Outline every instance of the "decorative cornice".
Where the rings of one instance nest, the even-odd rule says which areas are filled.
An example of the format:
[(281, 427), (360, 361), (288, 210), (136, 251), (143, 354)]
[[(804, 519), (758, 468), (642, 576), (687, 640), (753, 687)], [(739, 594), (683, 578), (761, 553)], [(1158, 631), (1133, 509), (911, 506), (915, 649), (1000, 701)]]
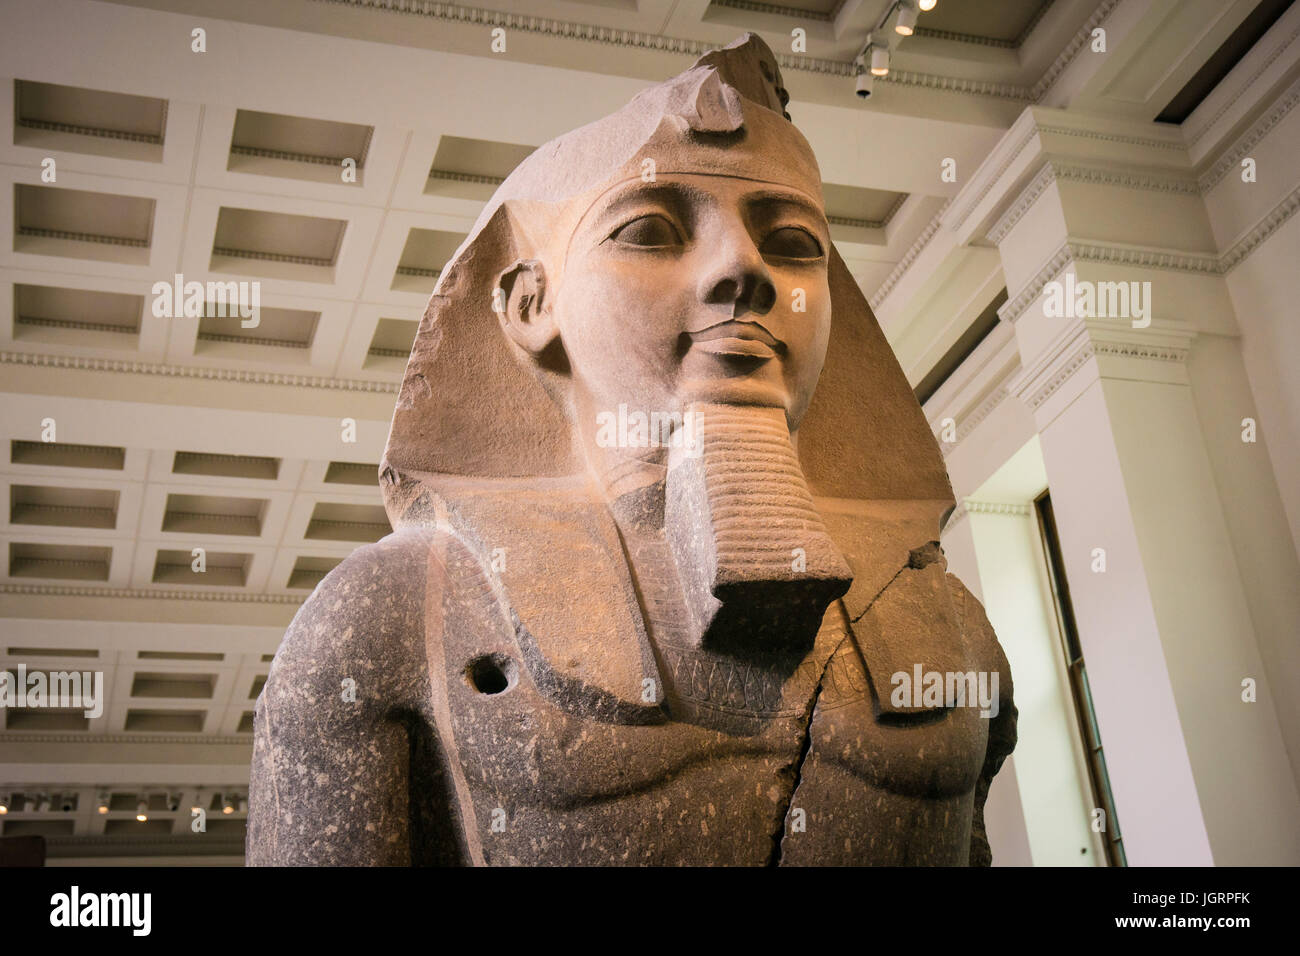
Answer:
[[(319, 165), (341, 166), (343, 161), (344, 157), (327, 156), (236, 145), (232, 145), (230, 150), (231, 154), (249, 157), (263, 158)], [(357, 168), (361, 170), (361, 164), (358, 160)]]
[(998, 246), (1013, 227), (1028, 211), (1042, 194), (1056, 179), (1056, 170), (1053, 163), (1045, 163), (986, 234), (986, 238)]
[(1161, 192), (1198, 194), (1199, 185), (1193, 179), (1174, 176), (1158, 176), (1130, 171), (1064, 164), (1048, 160), (1026, 185), (984, 236), (995, 244), (1000, 244), (1013, 227), (1028, 211), (1053, 182), (1060, 180)]
[(1077, 240), (1068, 243), (1073, 259), (1114, 265), (1132, 266), (1209, 274), (1221, 274), (1220, 257), (1210, 254), (1171, 252), (1164, 250)]
[(1052, 162), (1056, 178), (1094, 184), (1161, 192), (1172, 192), (1197, 195), (1200, 187), (1194, 179), (1172, 175), (1153, 175), (1131, 171), (1065, 164)]
[(1178, 139), (1132, 136), (1116, 133), (1109, 133), (1079, 128), (1039, 124), (1035, 127), (1039, 132), (1060, 135), (1160, 149), (1179, 150), (1184, 149), (1184, 144)]
[[(574, 40), (698, 57), (718, 48), (718, 44), (523, 14), (508, 13), (464, 5), (423, 0), (313, 0), (319, 2), (429, 18), (447, 22), (503, 28), (546, 35), (561, 39)], [(892, 69), (888, 76), (878, 78), (880, 82), (934, 90), (1031, 102), (1031, 89), (1021, 86)], [(777, 60), (783, 69), (852, 78), (856, 70), (854, 62), (777, 53)], [(808, 14), (801, 12), (800, 16), (808, 20)]]
[(1080, 369), (1093, 359), (1103, 357), (1182, 364), (1187, 360), (1195, 331), (1185, 324), (1174, 322), (1159, 328), (1135, 330), (1118, 321), (1080, 319), (1064, 330), (1057, 342), (1045, 350), (1033, 366), (1009, 385), (1010, 389), (1035, 412)]
[(1179, 253), (1083, 241), (1066, 241), (1059, 246), (1047, 261), (1012, 299), (998, 309), (1000, 320), (1014, 323), (1030, 304), (1037, 300), (1047, 283), (1053, 281), (1071, 261), (1082, 261), (1213, 274), (1220, 274), (1221, 270), (1218, 257), (1192, 253)]
[(1, 582), (0, 594), (77, 597), (141, 599), (159, 599), (293, 605), (303, 603), (308, 595), (292, 595), (262, 594), (234, 591), (215, 591), (113, 588), (55, 585), (32, 585)]
[(141, 133), (97, 127), (90, 127), (49, 121), (20, 118), (14, 124), (22, 128), (74, 134), (95, 137), (145, 143), (159, 146), (163, 145), (163, 139), (161, 135)]
[(137, 334), (139, 330), (138, 324), (134, 326), (125, 326), (106, 323), (100, 323), (71, 320), (59, 320), (40, 317), (19, 315), (15, 317), (15, 322), (20, 325), (60, 328), (67, 328), (85, 331), (100, 331), (124, 334)]
[(212, 251), (214, 255), (246, 259), (330, 268), (335, 264), (333, 259), (292, 255), (252, 250), (246, 250), (229, 247), (214, 247)]
[(941, 529), (941, 535), (953, 529), (965, 519), (968, 513), (966, 507), (964, 499), (958, 498), (956, 505)]
[(1022, 46), (1043, 20), (1056, 0), (1046, 0), (1039, 6), (1013, 42), (1017, 48)]
[(373, 136), (373, 127), (367, 127), (362, 145), (358, 156), (331, 156), (245, 146), (231, 144), (231, 154), (246, 156), (321, 165), (341, 166), (345, 159), (352, 159), (355, 163), (357, 171), (363, 169), (365, 161)]
[(914, 36), (931, 38), (976, 45), (1007, 49), (1015, 49), (1019, 45), (1017, 40), (1008, 40), (999, 38), (968, 34), (944, 30), (927, 28), (919, 25), (914, 30)]
[(298, 349), (307, 349), (311, 347), (309, 343), (298, 340), (277, 339), (205, 332), (198, 332), (196, 338), (199, 340), (225, 342), (258, 346), (273, 346)]
[(1300, 36), (1300, 28), (1297, 28), (1279, 44), (1260, 65), (1250, 77), (1240, 85), (1235, 93), (1201, 126), (1188, 137), (1189, 145), (1194, 145), (1200, 141), (1235, 104), (1244, 93), (1252, 88), (1259, 79), (1272, 65)]
[(1070, 377), (1094, 357), (1094, 347), (1092, 341), (1085, 341), (1065, 362), (1061, 364), (1049, 378), (1030, 394), (1020, 396), (1035, 411), (1053, 394), (1063, 386)]
[(1300, 185), (1286, 196), (1254, 227), (1245, 235), (1228, 249), (1220, 258), (1220, 270), (1224, 273), (1231, 271), (1268, 238), (1300, 208)]
[(427, 178), (449, 181), (473, 183), (477, 184), (499, 186), (505, 181), (503, 177), (462, 173), (438, 169), (434, 167), (430, 171)]
[[(987, 96), (1021, 102), (1027, 105), (1033, 101), (1031, 88), (1009, 84), (901, 70), (891, 69), (888, 75), (875, 78), (880, 82), (940, 91)], [(850, 76), (855, 68), (852, 64), (839, 64), (844, 69), (835, 71), (837, 75)], [(785, 57), (778, 56), (781, 65), (785, 67)]]
[[(110, 507), (80, 506), (74, 505), (27, 504), (17, 506), (23, 509), (21, 513), (26, 517), (32, 513), (77, 516), (85, 518), (102, 518), (106, 516), (111, 519), (115, 516), (115, 509)], [(40, 523), (27, 520), (22, 521), (11, 518), (9, 523), (29, 525)], [(74, 523), (66, 526), (81, 527), (94, 529), (96, 525)], [(92, 564), (99, 564), (103, 562), (86, 562)], [(14, 513), (18, 513), (16, 508)]]
[(898, 263), (869, 299), (869, 304), (874, 311), (882, 302), (920, 254), (939, 229), (943, 216), (949, 207), (950, 201), (946, 201), (925, 227)]
[(1011, 503), (983, 501), (967, 498), (963, 502), (967, 513), (1001, 516), (1024, 517), (1031, 513), (1031, 506), (1027, 503)]
[(967, 414), (961, 417), (957, 425), (955, 441), (950, 443), (939, 440), (941, 453), (945, 458), (985, 419), (1011, 394), (1005, 385), (999, 385)]
[[(1081, 240), (1070, 240), (1062, 243), (1019, 292), (998, 309), (1000, 320), (1014, 323), (1030, 304), (1037, 300), (1045, 285), (1052, 280), (1072, 261), (1080, 261), (1188, 272), (1210, 275), (1225, 275), (1238, 265), (1300, 209), (1300, 186), (1288, 194), (1248, 232), (1221, 255), (1178, 252)], [(990, 232), (990, 237), (1004, 223), (1000, 220)]]
[(1199, 180), (1199, 186), (1202, 192), (1208, 192), (1218, 185), (1227, 175), (1229, 171), (1237, 168), (1242, 160), (1300, 101), (1300, 80), (1297, 80), (1268, 112), (1237, 140)]
[(1103, 0), (1097, 8), (1031, 90), (1031, 97), (1036, 102), (1041, 101), (1060, 76), (1070, 64), (1091, 41), (1091, 32), (1105, 20), (1123, 0)]
[(17, 231), (18, 235), (24, 236), (57, 239), (123, 246), (135, 248), (149, 248), (149, 241), (145, 240), (87, 233), (66, 231), (25, 226), (20, 226)]
[(813, 10), (807, 10), (783, 6), (779, 4), (762, 2), (758, 0), (712, 0), (711, 5), (730, 8), (745, 11), (785, 17), (796, 19), (823, 22), (832, 22), (837, 14), (838, 8), (842, 4), (837, 4), (836, 11), (827, 13)]
[(53, 355), (41, 353), (0, 351), (0, 364), (9, 364), (124, 373), (145, 374), (284, 386), (332, 389), (390, 394), (398, 394), (399, 384), (391, 382), (340, 379), (275, 372), (266, 372), (234, 369), (179, 366), (124, 360), (76, 356)]
[[(195, 744), (252, 746), (252, 735), (226, 736), (179, 732), (172, 734), (143, 733), (139, 734), (121, 733), (100, 734), (89, 731), (75, 733), (69, 732), (0, 732), (0, 744), (63, 744), (67, 743), (82, 744), (88, 743), (121, 744), (173, 744), (178, 743)], [(17, 789), (22, 785), (5, 781)]]
[(1093, 339), (1093, 355), (1106, 355), (1114, 357), (1161, 361), (1180, 363), (1185, 362), (1190, 350), (1187, 346), (1163, 345), (1125, 341)]
[[(979, 205), (1029, 144), (1034, 141), (1038, 134), (1037, 126), (1031, 123), (1029, 129), (1016, 144), (994, 172), (987, 176), (983, 176), (984, 184), (978, 193), (960, 211), (956, 211), (951, 225), (953, 229), (958, 229)], [(976, 173), (977, 178), (981, 176), (982, 167)]]
[(1016, 295), (998, 308), (999, 321), (1014, 323), (1030, 304), (1037, 300), (1046, 284), (1057, 276), (1072, 259), (1072, 251), (1069, 243), (1064, 241), (1052, 254), (1044, 264)]
[(827, 216), (828, 223), (835, 225), (840, 225), (858, 228), (877, 229), (885, 228), (901, 208), (911, 194), (901, 193), (896, 198), (880, 220), (859, 219), (850, 217), (834, 216)]

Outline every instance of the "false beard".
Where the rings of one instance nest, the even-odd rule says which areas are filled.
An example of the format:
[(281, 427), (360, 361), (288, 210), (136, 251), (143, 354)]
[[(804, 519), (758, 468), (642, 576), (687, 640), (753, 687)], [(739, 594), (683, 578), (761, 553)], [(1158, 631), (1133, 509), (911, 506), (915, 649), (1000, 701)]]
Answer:
[(695, 403), (687, 412), (686, 440), (671, 449), (666, 483), (664, 529), (685, 595), (691, 633), (697, 635), (700, 647), (729, 655), (810, 650), (828, 605), (847, 591), (853, 574), (830, 538), (820, 515), (815, 510), (782, 409)]

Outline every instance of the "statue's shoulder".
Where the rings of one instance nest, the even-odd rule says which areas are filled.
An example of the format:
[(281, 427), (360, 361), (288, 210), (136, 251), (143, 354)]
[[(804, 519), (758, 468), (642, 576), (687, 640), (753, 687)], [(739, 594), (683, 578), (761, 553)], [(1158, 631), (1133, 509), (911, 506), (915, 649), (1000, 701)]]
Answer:
[(363, 679), (389, 684), (422, 670), (425, 603), (430, 573), (441, 574), (441, 563), (429, 559), (443, 533), (428, 529), (410, 529), (391, 534), (377, 542), (358, 548), (323, 578), (291, 622), (273, 662), (269, 679), (273, 682), (292, 671), (296, 678)]

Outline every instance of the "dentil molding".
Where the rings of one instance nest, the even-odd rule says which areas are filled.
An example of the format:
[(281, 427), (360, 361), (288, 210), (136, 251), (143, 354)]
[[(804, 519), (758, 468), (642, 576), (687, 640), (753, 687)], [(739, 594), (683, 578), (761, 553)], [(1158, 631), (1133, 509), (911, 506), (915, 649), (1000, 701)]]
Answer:
[(157, 599), (297, 605), (303, 603), (311, 593), (300, 595), (265, 594), (242, 591), (235, 589), (225, 592), (184, 589), (173, 590), (95, 587), (43, 584), (19, 584), (7, 582), (0, 584), (0, 594), (38, 595), (45, 596)]

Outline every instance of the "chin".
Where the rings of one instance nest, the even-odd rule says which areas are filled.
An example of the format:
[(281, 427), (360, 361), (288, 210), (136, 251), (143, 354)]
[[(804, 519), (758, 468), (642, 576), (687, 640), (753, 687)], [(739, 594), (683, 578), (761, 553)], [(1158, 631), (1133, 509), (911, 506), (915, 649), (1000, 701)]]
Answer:
[(768, 407), (774, 407), (789, 411), (791, 403), (790, 396), (783, 385), (752, 377), (688, 381), (680, 392), (683, 406), (696, 403)]

